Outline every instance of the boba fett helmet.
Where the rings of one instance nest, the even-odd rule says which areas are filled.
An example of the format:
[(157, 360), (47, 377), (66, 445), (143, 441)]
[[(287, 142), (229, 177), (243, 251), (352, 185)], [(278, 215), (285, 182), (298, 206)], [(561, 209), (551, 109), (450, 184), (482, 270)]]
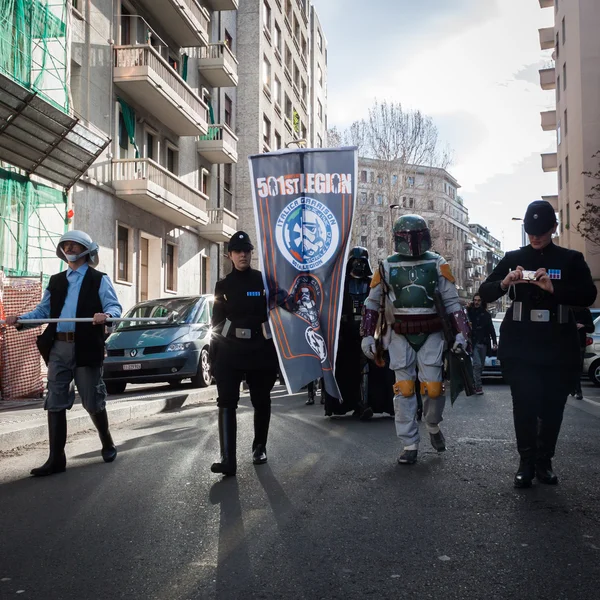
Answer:
[(356, 246), (351, 249), (349, 253), (347, 265), (347, 273), (356, 278), (370, 277), (373, 274), (369, 259), (369, 254), (367, 248), (359, 246)]
[(430, 232), (426, 222), (420, 215), (404, 215), (398, 218), (394, 223), (393, 230), (395, 251), (402, 256), (413, 257), (418, 257), (424, 254), (430, 249), (432, 245)]

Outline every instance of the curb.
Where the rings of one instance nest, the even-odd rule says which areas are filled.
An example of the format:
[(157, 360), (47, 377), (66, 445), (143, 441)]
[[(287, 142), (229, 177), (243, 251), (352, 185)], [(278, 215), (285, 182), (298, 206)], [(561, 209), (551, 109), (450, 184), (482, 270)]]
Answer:
[[(125, 397), (107, 401), (106, 406), (109, 417), (109, 423), (113, 425), (139, 419), (167, 411), (181, 408), (184, 404), (189, 405), (199, 404), (217, 399), (217, 391), (215, 385), (205, 389), (159, 395), (145, 395)], [(40, 409), (40, 417), (26, 421), (14, 423), (9, 431), (0, 431), (0, 452), (8, 452), (13, 451), (21, 447), (46, 441), (48, 436), (47, 419), (44, 411)], [(93, 425), (87, 412), (79, 406), (77, 410), (67, 411), (67, 427), (68, 435), (93, 429)]]

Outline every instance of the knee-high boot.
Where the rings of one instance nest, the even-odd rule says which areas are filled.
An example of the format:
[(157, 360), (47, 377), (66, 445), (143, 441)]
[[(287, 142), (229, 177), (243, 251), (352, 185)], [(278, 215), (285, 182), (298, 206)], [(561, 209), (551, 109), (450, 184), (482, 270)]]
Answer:
[(220, 473), (226, 476), (232, 476), (236, 474), (236, 443), (237, 429), (236, 408), (219, 408), (218, 421), (221, 457), (220, 461), (212, 464), (211, 469), (212, 473)]
[(45, 464), (38, 468), (34, 468), (30, 472), (32, 476), (46, 476), (66, 471), (66, 458), (64, 450), (66, 443), (67, 429), (66, 410), (62, 410), (57, 412), (48, 411), (48, 417), (49, 439), (50, 448), (49, 457)]
[(252, 446), (252, 450), (253, 464), (263, 464), (267, 462), (267, 458), (266, 447), (270, 422), (271, 412), (271, 407), (269, 403), (267, 406), (263, 406), (254, 410), (254, 440)]
[(106, 409), (105, 409), (98, 413), (90, 415), (93, 423), (97, 429), (102, 445), (102, 450), (101, 452), (103, 460), (108, 463), (114, 461), (117, 455), (117, 450), (114, 444), (111, 434), (110, 435), (107, 413)]

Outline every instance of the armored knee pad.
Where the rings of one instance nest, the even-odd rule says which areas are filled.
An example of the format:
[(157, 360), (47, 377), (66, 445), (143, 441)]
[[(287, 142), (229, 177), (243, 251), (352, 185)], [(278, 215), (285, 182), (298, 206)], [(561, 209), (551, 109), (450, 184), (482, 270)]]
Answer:
[(412, 380), (403, 380), (395, 383), (393, 387), (394, 393), (396, 396), (401, 395), (404, 397), (412, 397), (415, 393), (415, 382)]
[(437, 398), (442, 395), (443, 389), (443, 382), (421, 382), (420, 389), (421, 395), (426, 395), (432, 399)]

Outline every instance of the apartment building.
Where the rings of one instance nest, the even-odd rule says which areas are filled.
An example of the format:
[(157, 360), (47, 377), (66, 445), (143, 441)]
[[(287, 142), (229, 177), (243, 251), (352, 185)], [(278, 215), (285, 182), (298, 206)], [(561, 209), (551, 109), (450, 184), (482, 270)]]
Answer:
[[(30, 90), (48, 85), (48, 106), (58, 107), (55, 118), (95, 132), (94, 147), (78, 164), (78, 170), (62, 178), (53, 173), (61, 170), (52, 162), (53, 171), (20, 167), (29, 175), (48, 179), (55, 188), (69, 191), (65, 204), (68, 226), (87, 231), (101, 247), (99, 268), (113, 277), (122, 305), (129, 307), (138, 301), (156, 297), (210, 292), (222, 267), (223, 253), (221, 244), (226, 242), (237, 228), (232, 167), (238, 161), (234, 109), (238, 67), (236, 56), (236, 12), (239, 0), (93, 0), (86, 2), (70, 0), (39, 0), (44, 14), (44, 44), (52, 56), (64, 47), (65, 70), (40, 77), (41, 61), (37, 50), (32, 51)], [(69, 146), (58, 155), (66, 163), (75, 163), (74, 151)], [(65, 99), (60, 105), (52, 95), (55, 87), (62, 89)], [(93, 147), (81, 134), (76, 139), (82, 148)], [(35, 22), (39, 6), (25, 17)], [(11, 83), (3, 80), (0, 89), (5, 90)]]
[(255, 238), (255, 223), (247, 156), (297, 146), (324, 146), (326, 139), (326, 102), (327, 68), (326, 39), (313, 6), (309, 0), (240, 0), (238, 12), (238, 37), (239, 83), (237, 89), (238, 164), (236, 170), (236, 210), (241, 228)]
[(539, 0), (540, 7), (554, 11), (554, 26), (539, 30), (541, 49), (551, 53), (552, 62), (545, 68), (540, 70), (540, 84), (542, 89), (552, 91), (555, 95), (555, 108), (541, 113), (541, 126), (546, 131), (556, 131), (557, 151), (542, 155), (542, 167), (544, 172), (557, 172), (558, 195), (546, 197), (554, 206), (559, 216), (558, 244), (581, 251), (589, 264), (595, 282), (600, 281), (600, 254), (597, 248), (580, 236), (575, 228), (581, 216), (574, 203), (585, 200), (594, 182), (585, 176), (583, 172), (597, 172), (600, 160), (592, 156), (600, 150), (600, 35), (600, 6), (596, 0)]
[(471, 235), (465, 246), (466, 255), (465, 258), (465, 265), (467, 274), (465, 283), (467, 292), (470, 296), (476, 293), (482, 282), (488, 277), (498, 264), (502, 258), (504, 254), (501, 248), (501, 242), (490, 234), (490, 230), (479, 224), (469, 224)]
[(419, 214), (426, 220), (432, 235), (433, 249), (443, 255), (451, 265), (460, 292), (465, 297), (467, 274), (465, 260), (465, 245), (471, 237), (468, 221), (468, 211), (458, 193), (460, 186), (454, 177), (444, 169), (411, 165), (398, 165), (368, 158), (359, 158), (359, 173), (358, 194), (352, 236), (352, 244), (368, 248), (372, 264), (375, 265), (393, 252), (393, 242), (392, 227), (394, 220), (403, 214)]

